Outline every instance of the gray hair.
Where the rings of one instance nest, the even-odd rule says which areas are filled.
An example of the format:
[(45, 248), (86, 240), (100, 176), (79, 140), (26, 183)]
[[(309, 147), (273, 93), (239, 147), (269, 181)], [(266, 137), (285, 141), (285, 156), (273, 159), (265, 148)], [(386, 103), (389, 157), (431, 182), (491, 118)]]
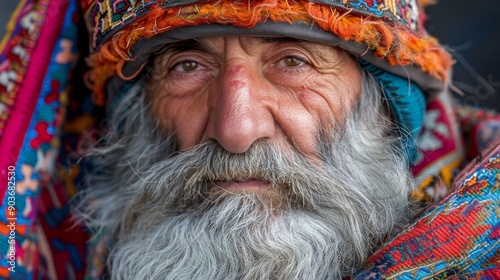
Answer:
[[(176, 151), (175, 134), (164, 135), (158, 128), (149, 111), (143, 87), (138, 83), (130, 90), (115, 111), (111, 129), (102, 146), (93, 152), (94, 169), (82, 198), (79, 214), (89, 227), (109, 237), (107, 264), (112, 279), (339, 279), (353, 274), (375, 250), (401, 225), (411, 216), (409, 209), (409, 195), (413, 181), (401, 151), (400, 142), (388, 117), (379, 87), (370, 75), (363, 71), (363, 91), (361, 99), (350, 111), (344, 124), (320, 131), (316, 147), (324, 162), (318, 166), (313, 164), (290, 144), (286, 147), (280, 147), (259, 139), (245, 154), (232, 154), (226, 151), (215, 141), (209, 141), (184, 152)], [(270, 182), (269, 191), (235, 194), (212, 186), (216, 180), (233, 180), (240, 177), (256, 178)]]

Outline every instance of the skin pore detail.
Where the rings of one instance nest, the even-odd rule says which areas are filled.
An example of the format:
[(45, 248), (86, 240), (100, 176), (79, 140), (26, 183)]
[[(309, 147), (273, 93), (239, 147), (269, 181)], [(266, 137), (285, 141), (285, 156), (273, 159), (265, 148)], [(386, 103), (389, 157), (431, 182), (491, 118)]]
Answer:
[(353, 103), (358, 101), (361, 90), (361, 76), (360, 71), (354, 59), (343, 51), (334, 47), (283, 37), (260, 38), (252, 37), (209, 37), (172, 44), (161, 54), (156, 57), (149, 79), (148, 92), (153, 115), (164, 130), (175, 131), (180, 150), (184, 150), (212, 139), (216, 141), (230, 153), (244, 153), (257, 139), (266, 139), (279, 144), (287, 141), (304, 154), (312, 159), (318, 158), (314, 147), (318, 131), (325, 117), (338, 123), (342, 123)]

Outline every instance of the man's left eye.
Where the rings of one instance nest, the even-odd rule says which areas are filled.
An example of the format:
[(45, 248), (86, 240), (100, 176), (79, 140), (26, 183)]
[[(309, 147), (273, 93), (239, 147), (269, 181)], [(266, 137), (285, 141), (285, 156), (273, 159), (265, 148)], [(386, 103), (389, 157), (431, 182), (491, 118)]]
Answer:
[(198, 63), (194, 61), (184, 61), (177, 64), (173, 67), (173, 70), (180, 72), (191, 72), (196, 70), (202, 66)]
[(290, 56), (282, 59), (282, 64), (283, 62), (284, 66), (293, 68), (303, 66), (305, 63), (303, 59), (296, 57)]

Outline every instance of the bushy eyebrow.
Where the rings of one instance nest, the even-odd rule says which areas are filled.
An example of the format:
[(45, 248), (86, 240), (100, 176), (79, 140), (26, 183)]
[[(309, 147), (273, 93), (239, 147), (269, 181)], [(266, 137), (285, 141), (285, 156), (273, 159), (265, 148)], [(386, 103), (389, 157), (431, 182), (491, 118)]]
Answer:
[[(167, 46), (160, 51), (162, 53), (166, 51), (176, 52), (180, 52), (190, 50), (195, 50), (207, 52), (214, 51), (213, 47), (208, 44), (202, 40), (192, 39), (185, 40), (176, 42), (168, 44)], [(307, 41), (290, 37), (259, 37), (260, 41), (267, 44), (271, 43), (294, 42), (307, 42)]]
[(213, 51), (213, 48), (208, 44), (202, 41), (195, 39), (187, 39), (189, 40), (184, 40), (168, 44), (159, 52), (157, 53), (172, 52), (179, 52), (191, 50), (196, 50), (200, 51), (207, 52)]
[(307, 46), (307, 49), (313, 53), (318, 57), (325, 61), (328, 61), (323, 52), (322, 48), (318, 46), (318, 43), (311, 42), (306, 40), (294, 38), (292, 37), (264, 37), (260, 38), (263, 43), (298, 43), (304, 46)]
[[(168, 44), (161, 51), (156, 54), (167, 52), (180, 52), (184, 51), (195, 50), (210, 53), (215, 53), (216, 51), (213, 46), (208, 43), (204, 40), (194, 39), (188, 39)], [(302, 44), (307, 47), (308, 50), (314, 53), (318, 57), (328, 62), (328, 59), (324, 56), (322, 48), (318, 46), (314, 43), (306, 40), (289, 37), (259, 37), (259, 41), (264, 44), (287, 43), (297, 43)]]

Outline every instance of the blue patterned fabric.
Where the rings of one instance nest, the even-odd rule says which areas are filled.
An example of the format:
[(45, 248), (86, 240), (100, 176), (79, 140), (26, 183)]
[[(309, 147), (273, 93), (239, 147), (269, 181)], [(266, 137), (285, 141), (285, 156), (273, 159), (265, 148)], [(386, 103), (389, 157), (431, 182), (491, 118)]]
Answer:
[(402, 144), (407, 156), (408, 161), (412, 166), (415, 161), (417, 154), (417, 147), (416, 140), (422, 129), (423, 125), (424, 117), (426, 110), (426, 102), (424, 94), (420, 88), (410, 80), (401, 77), (386, 71), (361, 59), (358, 59), (362, 69), (367, 70), (379, 84), (385, 96), (385, 100), (389, 103), (391, 111), (398, 126), (402, 139)]
[(454, 192), (441, 202), (428, 210), (417, 220), (386, 245), (377, 253), (369, 259), (364, 269), (356, 274), (352, 279), (500, 279), (500, 164), (500, 143), (491, 147), (490, 151), (481, 156), (467, 168), (468, 172), (462, 172), (457, 178)]

